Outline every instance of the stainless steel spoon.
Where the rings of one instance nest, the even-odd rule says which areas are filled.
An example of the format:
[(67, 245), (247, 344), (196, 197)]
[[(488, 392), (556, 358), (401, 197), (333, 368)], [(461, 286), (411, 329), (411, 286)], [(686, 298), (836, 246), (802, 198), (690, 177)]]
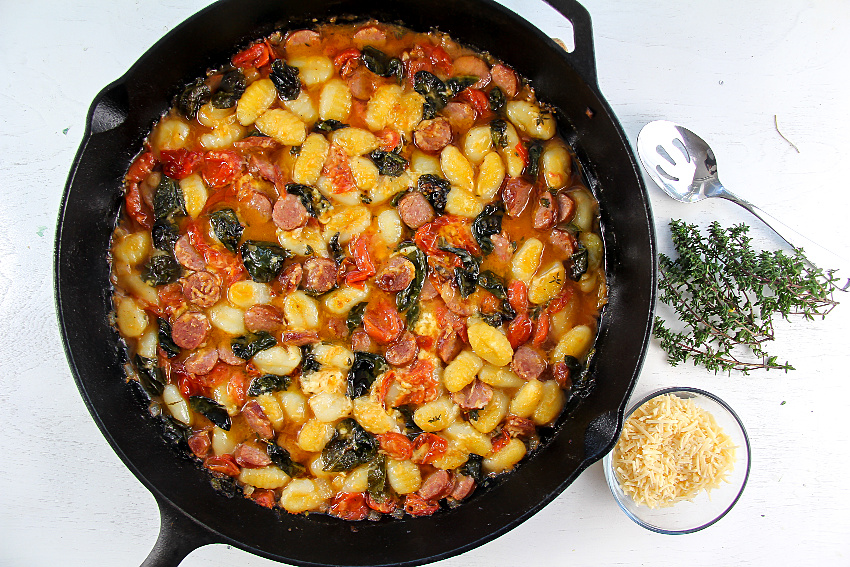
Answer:
[(809, 239), (758, 207), (727, 190), (718, 179), (716, 159), (713, 152), (707, 143), (688, 129), (668, 121), (653, 121), (644, 126), (638, 136), (637, 147), (640, 159), (652, 179), (672, 198), (689, 204), (711, 197), (720, 197), (738, 204), (756, 216), (793, 247), (803, 249), (810, 263), (825, 270), (832, 270), (839, 279), (836, 283), (837, 288), (847, 291), (850, 286), (848, 261)]

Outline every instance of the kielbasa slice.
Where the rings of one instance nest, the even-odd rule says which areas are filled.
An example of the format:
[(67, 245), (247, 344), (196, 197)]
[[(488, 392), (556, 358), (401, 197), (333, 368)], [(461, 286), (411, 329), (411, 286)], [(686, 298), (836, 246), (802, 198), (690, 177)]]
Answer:
[(187, 235), (183, 235), (175, 243), (174, 251), (176, 260), (184, 267), (190, 270), (197, 271), (203, 270), (206, 266), (204, 259), (191, 244)]
[(205, 347), (193, 353), (184, 360), (184, 367), (189, 373), (197, 375), (205, 375), (212, 371), (219, 358), (218, 349), (211, 347)]
[(265, 221), (272, 219), (273, 209), (271, 201), (268, 196), (261, 192), (255, 190), (245, 191), (244, 195), (240, 195), (239, 200), (245, 204), (250, 209), (257, 212)]
[(507, 177), (504, 183), (502, 192), (507, 214), (512, 217), (517, 217), (523, 212), (529, 201), (533, 186), (522, 178), (518, 177)]
[(204, 309), (211, 307), (220, 300), (221, 289), (218, 279), (210, 273), (205, 271), (200, 271), (192, 274), (181, 281), (182, 292), (186, 300)]
[(202, 459), (208, 455), (211, 448), (211, 441), (209, 431), (201, 430), (190, 436), (187, 441), (190, 449), (194, 455)]
[(332, 289), (336, 283), (337, 277), (337, 266), (335, 262), (328, 258), (314, 257), (310, 257), (303, 263), (303, 282), (304, 288), (311, 292), (320, 294), (328, 291)]
[(274, 205), (272, 213), (272, 220), (277, 227), (283, 230), (292, 230), (305, 226), (309, 218), (309, 213), (301, 201), (299, 196), (287, 193), (279, 198)]
[(572, 385), (571, 372), (569, 368), (565, 362), (558, 362), (553, 365), (552, 372), (554, 380), (558, 383), (561, 388), (569, 389)]
[(413, 191), (407, 194), (400, 199), (397, 206), (399, 215), (404, 223), (409, 227), (415, 230), (430, 222), (435, 218), (433, 209), (425, 196), (418, 192)]
[(463, 343), (458, 334), (452, 327), (445, 327), (440, 333), (437, 340), (437, 353), (441, 360), (447, 364), (455, 358), (459, 354), (463, 347)]
[(278, 279), (284, 292), (289, 293), (296, 290), (301, 283), (303, 275), (303, 269), (301, 264), (296, 262), (286, 267), (278, 277)]
[(299, 30), (291, 32), (287, 37), (285, 43), (286, 49), (292, 49), (293, 47), (306, 46), (310, 46), (310, 45), (320, 41), (321, 37), (319, 33), (314, 30)]
[(392, 365), (401, 367), (411, 363), (417, 356), (419, 349), (415, 336), (408, 331), (404, 331), (398, 339), (387, 348), (385, 355), (386, 360)]
[(511, 437), (519, 437), (528, 438), (532, 436), (536, 433), (536, 428), (534, 423), (531, 419), (522, 417), (511, 414), (506, 417), (501, 430), (505, 432)]
[(555, 198), (550, 192), (543, 192), (538, 198), (533, 213), (533, 227), (538, 230), (546, 230), (554, 227), (557, 222), (558, 216), (558, 206)]
[(357, 329), (351, 333), (351, 339), (352, 350), (356, 352), (371, 352), (374, 347), (374, 343), (369, 335), (362, 329)]
[(563, 251), (568, 256), (572, 255), (575, 251), (576, 248), (575, 239), (569, 232), (558, 229), (553, 229), (549, 234), (549, 239), (553, 246)]
[(252, 399), (246, 402), (241, 411), (249, 427), (261, 437), (266, 438), (270, 438), (275, 434), (271, 422), (264, 412), (261, 405), (257, 401)]
[(356, 46), (361, 49), (367, 45), (380, 45), (386, 42), (387, 36), (385, 32), (379, 27), (372, 25), (367, 25), (355, 32), (353, 39)]
[(368, 101), (374, 93), (376, 88), (375, 80), (376, 76), (364, 66), (360, 66), (350, 72), (346, 80), (347, 84), (351, 93), (354, 98), (364, 101)]
[(241, 366), (245, 364), (245, 360), (235, 355), (232, 351), (230, 338), (224, 338), (218, 345), (217, 350), (219, 359), (225, 363), (232, 366)]
[(297, 346), (301, 346), (309, 344), (313, 344), (319, 342), (319, 336), (316, 331), (298, 330), (291, 331), (283, 331), (281, 339), (281, 343)]
[(483, 409), (491, 401), (493, 394), (493, 390), (491, 386), (476, 378), (468, 385), (459, 391), (452, 394), (452, 398), (455, 403), (463, 409), (467, 410), (478, 409)]
[(420, 295), (420, 300), (428, 300), (433, 299), (439, 296), (439, 292), (432, 282), (430, 278), (425, 278), (422, 289)]
[(256, 154), (252, 154), (248, 161), (248, 169), (251, 173), (259, 176), (273, 183), (276, 182), (280, 172), (276, 166), (269, 160)]
[(490, 238), (494, 245), (494, 254), (501, 262), (507, 262), (511, 260), (513, 253), (513, 248), (510, 239), (503, 230), (502, 233), (493, 235)]
[(460, 57), (454, 60), (453, 65), (453, 76), (475, 76), (479, 78), (477, 82), (471, 85), (472, 88), (480, 89), (489, 84), (491, 77), (490, 70), (486, 62), (478, 57), (469, 55)]
[(452, 131), (451, 126), (448, 120), (441, 117), (428, 120), (423, 120), (418, 124), (414, 130), (413, 135), (414, 144), (420, 149), (427, 152), (436, 152), (441, 150), (451, 142), (452, 138)]
[(516, 73), (511, 69), (501, 64), (496, 64), (489, 70), (492, 78), (492, 82), (502, 90), (503, 90), (507, 97), (510, 98), (514, 97), (519, 91), (519, 83)]
[(426, 500), (435, 501), (448, 496), (451, 492), (454, 486), (452, 482), (451, 475), (445, 470), (440, 469), (428, 476), (423, 482), (418, 491), (419, 495)]
[(475, 481), (472, 476), (458, 475), (456, 478), (450, 497), (458, 501), (465, 499), (472, 492), (475, 487)]
[(255, 443), (250, 442), (241, 443), (235, 450), (234, 454), (237, 464), (243, 467), (256, 468), (267, 466), (272, 462), (267, 453), (266, 449)]
[(399, 292), (407, 288), (413, 280), (415, 276), (415, 267), (412, 262), (402, 256), (394, 256), (388, 260), (376, 277), (376, 284), (379, 289), (388, 292)]
[(571, 220), (575, 213), (575, 203), (571, 197), (567, 194), (562, 192), (557, 195), (558, 210), (558, 222), (563, 222)]
[(522, 345), (516, 350), (511, 364), (511, 368), (517, 375), (526, 380), (530, 380), (537, 379), (547, 367), (546, 358), (536, 350), (526, 345)]
[(177, 318), (172, 325), (172, 338), (176, 345), (184, 349), (194, 350), (203, 344), (211, 330), (211, 326), (208, 318), (204, 313), (189, 311)]
[(472, 106), (466, 103), (460, 102), (449, 102), (441, 112), (449, 121), (452, 131), (456, 135), (465, 132), (472, 127), (476, 119), (476, 113)]
[(245, 313), (243, 318), (246, 328), (252, 332), (263, 331), (272, 332), (278, 329), (283, 322), (283, 316), (274, 306), (268, 305), (252, 305)]

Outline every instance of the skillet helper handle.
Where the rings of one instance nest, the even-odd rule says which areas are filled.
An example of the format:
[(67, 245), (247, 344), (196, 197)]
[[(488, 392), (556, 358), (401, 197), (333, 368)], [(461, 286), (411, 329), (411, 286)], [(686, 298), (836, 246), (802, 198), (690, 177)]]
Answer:
[(574, 68), (587, 83), (598, 87), (591, 19), (587, 10), (575, 0), (544, 0), (552, 7), (572, 23), (575, 48), (573, 52), (568, 52), (567, 56)]
[(177, 567), (187, 555), (194, 550), (207, 544), (220, 543), (221, 540), (179, 511), (170, 504), (158, 501), (161, 519), (160, 531), (156, 543), (141, 567)]

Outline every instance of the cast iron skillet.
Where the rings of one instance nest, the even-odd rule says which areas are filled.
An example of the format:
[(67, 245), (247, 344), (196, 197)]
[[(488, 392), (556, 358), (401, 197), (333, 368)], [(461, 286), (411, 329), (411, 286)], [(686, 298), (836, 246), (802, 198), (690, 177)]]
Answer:
[[(190, 18), (159, 41), (120, 79), (100, 93), (91, 106), (87, 131), (69, 176), (58, 221), (55, 258), (56, 298), (58, 317), (69, 363), (87, 408), (116, 453), (156, 498), (163, 518), (159, 539), (144, 565), (176, 565), (195, 548), (212, 542), (226, 543), (274, 560), (303, 565), (414, 565), (442, 559), (483, 544), (523, 522), (562, 492), (581, 472), (611, 449), (622, 425), (625, 404), (636, 381), (649, 339), (655, 291), (655, 243), (650, 208), (636, 161), (621, 128), (597, 86), (589, 13), (573, 0), (547, 0), (574, 25), (576, 50), (569, 54), (522, 18), (489, 0), (222, 0)], [(126, 358), (117, 332), (110, 325), (111, 300), (106, 253), (122, 198), (121, 178), (151, 126), (168, 107), (177, 87), (221, 63), (250, 40), (271, 32), (277, 26), (296, 28), (338, 14), (400, 22), (420, 32), (435, 27), (461, 41), (491, 52), (532, 80), (540, 98), (562, 109), (559, 121), (562, 134), (576, 151), (590, 186), (600, 201), (609, 295), (591, 368), (597, 387), (559, 421), (557, 434), (534, 456), (503, 481), (476, 493), (459, 508), (429, 517), (350, 524), (322, 515), (280, 515), (242, 498), (227, 499), (212, 489), (208, 475), (188, 459), (180, 459), (162, 436), (158, 422), (146, 415), (133, 389), (124, 382), (122, 366)]]

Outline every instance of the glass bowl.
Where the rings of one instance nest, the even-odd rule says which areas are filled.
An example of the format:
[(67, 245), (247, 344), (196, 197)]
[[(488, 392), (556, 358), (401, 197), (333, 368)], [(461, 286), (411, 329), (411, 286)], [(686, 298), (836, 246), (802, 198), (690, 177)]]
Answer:
[(740, 419), (730, 406), (713, 394), (699, 389), (686, 387), (670, 387), (654, 391), (630, 407), (625, 415), (626, 421), (636, 409), (655, 397), (670, 394), (686, 399), (690, 398), (701, 408), (710, 413), (736, 446), (734, 467), (723, 482), (709, 493), (702, 491), (691, 501), (682, 501), (665, 508), (651, 508), (645, 505), (638, 505), (621, 487), (613, 468), (612, 450), (603, 459), (603, 468), (607, 482), (620, 508), (635, 522), (645, 528), (658, 533), (669, 534), (684, 534), (696, 532), (713, 524), (729, 512), (743, 492), (750, 471), (751, 453), (748, 436)]

